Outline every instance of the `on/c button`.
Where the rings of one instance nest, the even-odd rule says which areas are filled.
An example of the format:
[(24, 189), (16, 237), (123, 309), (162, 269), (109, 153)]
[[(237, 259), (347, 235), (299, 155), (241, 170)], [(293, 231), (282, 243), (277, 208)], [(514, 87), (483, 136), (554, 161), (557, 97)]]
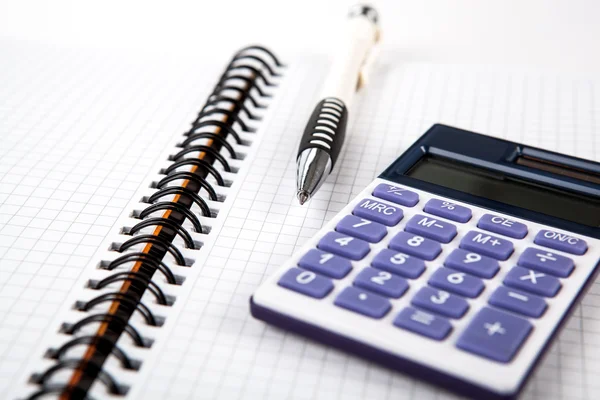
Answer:
[(486, 214), (480, 218), (477, 226), (481, 229), (518, 239), (524, 238), (528, 232), (528, 227), (524, 224), (501, 216), (490, 214)]

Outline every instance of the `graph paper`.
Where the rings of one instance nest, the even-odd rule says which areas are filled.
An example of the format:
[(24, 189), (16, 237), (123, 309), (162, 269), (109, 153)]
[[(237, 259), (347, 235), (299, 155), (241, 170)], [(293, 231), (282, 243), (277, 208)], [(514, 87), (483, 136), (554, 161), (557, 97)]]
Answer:
[[(401, 64), (389, 58), (379, 66), (365, 92), (359, 97), (339, 163), (325, 184), (307, 206), (299, 206), (295, 197), (295, 158), (298, 142), (327, 66), (326, 59), (300, 58), (288, 73), (283, 95), (274, 107), (273, 117), (263, 131), (260, 142), (214, 246), (203, 264), (174, 323), (168, 326), (132, 391), (132, 397), (161, 396), (170, 398), (219, 399), (263, 398), (268, 399), (438, 399), (453, 398), (448, 393), (358, 358), (254, 320), (249, 313), (249, 298), (258, 285), (418, 137), (434, 123), (439, 122), (590, 159), (600, 160), (599, 138), (595, 136), (600, 110), (595, 104), (597, 83), (583, 78), (566, 77), (548, 72), (525, 71), (517, 68), (492, 69), (450, 65)], [(600, 287), (597, 283), (572, 318), (526, 391), (525, 399), (591, 399), (600, 395), (600, 385), (595, 378), (600, 371)]]
[[(327, 58), (306, 56), (286, 60), (290, 65), (276, 98), (220, 214), (223, 223), (210, 233), (215, 236), (191, 270), (176, 301), (139, 371), (127, 377), (131, 383), (130, 398), (248, 399), (440, 399), (453, 398), (450, 394), (377, 365), (256, 321), (249, 314), (249, 298), (260, 283), (431, 125), (437, 122), (600, 161), (600, 150), (597, 136), (600, 108), (595, 101), (598, 81), (552, 73), (511, 68), (497, 69), (459, 65), (406, 64), (390, 54), (379, 63), (365, 91), (357, 99), (346, 141), (333, 174), (310, 202), (301, 208), (294, 197), (296, 147), (328, 65)], [(119, 229), (117, 218), (128, 213), (127, 209), (148, 173), (164, 166), (163, 150), (190, 123), (222, 66), (217, 64), (214, 71), (199, 73), (194, 60), (105, 53), (42, 49), (28, 52), (5, 45), (14, 62), (1, 66), (13, 77), (8, 91), (0, 93), (1, 181), (0, 232), (2, 318), (0, 322), (0, 393), (23, 393), (24, 379), (44, 353), (34, 345), (48, 327), (55, 327), (70, 306), (64, 299), (79, 289), (74, 285), (94, 267), (96, 248)], [(600, 385), (595, 378), (600, 371), (600, 285), (594, 284), (525, 392), (525, 399), (591, 399), (600, 396)], [(97, 397), (107, 396), (100, 388), (94, 387)], [(100, 87), (104, 90), (93, 95), (85, 92)]]

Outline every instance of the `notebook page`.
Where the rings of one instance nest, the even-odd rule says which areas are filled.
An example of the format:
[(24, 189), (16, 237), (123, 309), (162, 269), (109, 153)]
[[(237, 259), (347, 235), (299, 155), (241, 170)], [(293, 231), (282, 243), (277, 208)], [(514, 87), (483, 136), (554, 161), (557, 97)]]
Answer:
[(35, 352), (36, 344), (46, 336), (65, 300), (107, 234), (116, 230), (115, 222), (166, 146), (187, 127), (215, 83), (206, 77), (216, 77), (231, 54), (225, 54), (211, 67), (200, 54), (175, 58), (157, 54), (95, 49), (61, 48), (22, 42), (0, 41), (2, 87), (0, 98), (0, 396), (4, 398), (16, 386), (17, 376), (24, 373), (26, 363), (43, 355)]
[[(129, 393), (131, 398), (157, 397), (207, 399), (263, 398), (326, 399), (446, 399), (454, 396), (393, 371), (254, 320), (250, 315), (248, 299), (260, 283), (417, 138), (433, 124), (438, 122), (600, 161), (598, 89), (599, 80), (505, 67), (500, 69), (454, 65), (402, 64), (401, 59), (389, 55), (377, 65), (367, 89), (357, 100), (355, 110), (350, 116), (349, 133), (337, 166), (325, 185), (307, 205), (300, 207), (295, 198), (295, 158), (298, 142), (328, 64), (326, 58), (304, 57), (291, 61), (277, 102), (271, 106), (272, 118), (265, 125), (242, 173), (230, 196), (236, 196), (230, 208), (222, 210), (227, 217), (204, 261), (195, 265), (195, 275), (187, 278), (185, 294), (177, 298), (184, 303), (177, 315), (171, 314)], [(525, 399), (590, 399), (600, 397), (600, 385), (596, 378), (600, 370), (600, 285), (596, 283), (565, 328), (526, 391)]]

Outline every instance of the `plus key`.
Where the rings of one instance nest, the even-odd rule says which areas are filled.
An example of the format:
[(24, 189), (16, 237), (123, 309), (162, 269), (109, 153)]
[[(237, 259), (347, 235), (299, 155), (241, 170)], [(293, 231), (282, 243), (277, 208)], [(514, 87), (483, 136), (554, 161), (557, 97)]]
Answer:
[(507, 313), (486, 307), (479, 311), (457, 341), (457, 347), (466, 351), (500, 362), (506, 363), (512, 360), (532, 330), (532, 324), (526, 320)]

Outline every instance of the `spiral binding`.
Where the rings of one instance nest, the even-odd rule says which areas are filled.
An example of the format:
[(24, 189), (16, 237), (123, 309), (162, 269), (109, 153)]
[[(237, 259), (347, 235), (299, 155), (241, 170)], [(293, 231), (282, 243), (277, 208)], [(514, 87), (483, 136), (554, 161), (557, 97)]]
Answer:
[[(90, 281), (87, 287), (93, 290), (105, 290), (112, 284), (128, 285), (126, 290), (103, 292), (89, 301), (77, 301), (73, 308), (87, 315), (73, 324), (63, 324), (62, 332), (73, 337), (57, 349), (47, 349), (46, 358), (57, 361), (43, 372), (32, 375), (29, 382), (39, 385), (39, 389), (28, 398), (33, 399), (53, 393), (66, 397), (86, 398), (92, 383), (97, 380), (103, 383), (112, 395), (125, 395), (128, 389), (102, 368), (104, 362), (111, 354), (117, 359), (121, 368), (136, 371), (142, 363), (131, 358), (115, 343), (123, 333), (129, 336), (137, 347), (150, 347), (153, 341), (146, 338), (132, 325), (131, 316), (137, 312), (146, 325), (160, 327), (165, 319), (158, 316), (140, 299), (147, 290), (158, 305), (171, 306), (176, 298), (167, 295), (153, 278), (155, 271), (164, 276), (168, 284), (180, 285), (184, 282), (163, 259), (169, 254), (175, 264), (182, 267), (192, 266), (174, 242), (175, 237), (180, 237), (187, 248), (196, 249), (200, 247), (183, 223), (188, 220), (196, 233), (209, 233), (209, 228), (200, 218), (217, 218), (217, 212), (211, 209), (208, 201), (221, 202), (225, 199), (218, 195), (215, 185), (224, 187), (230, 184), (217, 167), (228, 173), (237, 173), (230, 160), (238, 160), (244, 155), (236, 152), (229, 138), (238, 146), (247, 146), (251, 143), (242, 139), (238, 132), (252, 133), (257, 130), (250, 125), (262, 119), (256, 111), (267, 108), (265, 101), (272, 96), (266, 90), (277, 86), (276, 79), (282, 75), (278, 71), (284, 67), (273, 53), (261, 46), (249, 46), (235, 54), (184, 137), (178, 151), (168, 158), (173, 163), (161, 172), (165, 176), (153, 185), (156, 191), (143, 201), (149, 205), (134, 217), (141, 220), (132, 227), (123, 229), (123, 233), (132, 237), (121, 244), (113, 244), (112, 251), (122, 254), (113, 260), (100, 262), (100, 268), (110, 271), (132, 264), (131, 269), (114, 273), (98, 281)], [(78, 371), (88, 379), (64, 385), (52, 383), (52, 376), (57, 372), (70, 369)], [(85, 358), (67, 358), (67, 351), (81, 345), (94, 349), (92, 356)], [(92, 335), (81, 333), (87, 325), (98, 322), (105, 324), (105, 333)], [(111, 303), (115, 312), (94, 312), (99, 304)], [(142, 233), (144, 228), (155, 228), (153, 234)], [(142, 244), (147, 251), (138, 251), (133, 248)], [(205, 192), (207, 198), (201, 197), (200, 192)], [(196, 205), (199, 215), (192, 211)]]

